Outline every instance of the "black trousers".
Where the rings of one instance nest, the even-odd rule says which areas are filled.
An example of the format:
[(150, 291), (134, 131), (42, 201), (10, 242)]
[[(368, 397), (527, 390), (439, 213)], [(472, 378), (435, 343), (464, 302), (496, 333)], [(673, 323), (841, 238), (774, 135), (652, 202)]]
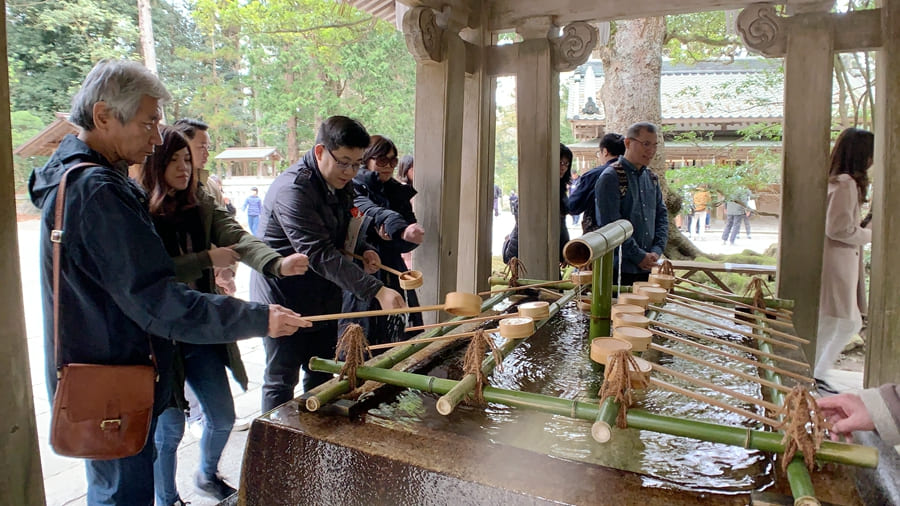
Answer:
[(330, 373), (310, 371), (308, 367), (310, 358), (314, 356), (330, 359), (334, 358), (338, 326), (336, 321), (315, 322), (313, 331), (305, 331), (279, 338), (263, 337), (266, 356), (266, 366), (262, 391), (262, 413), (267, 412), (294, 398), (294, 389), (299, 381), (299, 372), (302, 367), (304, 372), (303, 389), (307, 391), (327, 381), (334, 376)]
[(650, 272), (642, 273), (631, 273), (621, 272), (621, 282), (617, 282), (618, 272), (614, 265), (614, 270), (613, 275), (614, 283), (623, 286), (628, 286), (632, 285), (635, 281), (648, 281)]

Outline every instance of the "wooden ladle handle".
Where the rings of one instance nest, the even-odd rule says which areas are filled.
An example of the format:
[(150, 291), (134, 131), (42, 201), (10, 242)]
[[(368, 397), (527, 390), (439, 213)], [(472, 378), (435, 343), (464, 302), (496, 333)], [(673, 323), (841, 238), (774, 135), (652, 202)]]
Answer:
[[(383, 270), (399, 277), (403, 275), (403, 273), (397, 270), (390, 267), (384, 265), (379, 262), (378, 267)], [(346, 254), (354, 258), (363, 261), (367, 260), (361, 255), (360, 255), (342, 250), (342, 253)]]

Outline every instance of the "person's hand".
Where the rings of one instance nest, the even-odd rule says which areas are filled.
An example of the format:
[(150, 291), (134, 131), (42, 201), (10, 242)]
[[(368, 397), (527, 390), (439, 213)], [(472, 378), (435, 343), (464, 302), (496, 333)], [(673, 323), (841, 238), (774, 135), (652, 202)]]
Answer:
[(274, 338), (290, 335), (296, 332), (297, 329), (303, 327), (311, 327), (313, 323), (301, 317), (301, 315), (291, 310), (277, 304), (269, 304), (269, 319), (267, 335)]
[(236, 285), (234, 279), (234, 272), (230, 266), (226, 267), (220, 268), (214, 268), (216, 286), (220, 288), (223, 294), (233, 296), (236, 292)]
[(375, 298), (377, 299), (382, 309), (390, 309), (407, 307), (406, 303), (401, 294), (394, 290), (383, 285), (376, 294)]
[(288, 276), (301, 275), (305, 274), (309, 266), (309, 260), (306, 254), (299, 253), (295, 253), (283, 258), (280, 268), (280, 274), (283, 276)]
[(642, 261), (638, 265), (642, 270), (647, 271), (651, 270), (654, 265), (658, 259), (658, 255), (654, 253), (646, 253)]
[(855, 394), (844, 393), (816, 399), (817, 404), (826, 420), (832, 423), (831, 436), (832, 441), (839, 441), (842, 436), (849, 440), (852, 431), (865, 430), (874, 430), (874, 424), (869, 413), (860, 397)]
[(382, 226), (378, 227), (377, 232), (380, 238), (386, 241), (391, 241), (392, 237), (387, 233), (385, 225), (380, 225)]
[(213, 267), (227, 267), (235, 263), (240, 259), (240, 255), (229, 247), (211, 247), (207, 252)]
[(363, 254), (363, 265), (365, 272), (369, 274), (373, 274), (377, 272), (381, 266), (380, 257), (375, 251), (371, 250), (366, 250)]
[(423, 240), (425, 231), (422, 226), (417, 223), (414, 223), (407, 226), (402, 235), (402, 239), (405, 241), (416, 244), (421, 244)]

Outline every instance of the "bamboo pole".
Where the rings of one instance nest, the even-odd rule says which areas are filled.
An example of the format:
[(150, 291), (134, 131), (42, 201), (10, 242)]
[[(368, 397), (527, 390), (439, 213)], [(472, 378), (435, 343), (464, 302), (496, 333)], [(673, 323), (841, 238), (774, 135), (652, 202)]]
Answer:
[(544, 282), (536, 283), (525, 285), (518, 286), (514, 287), (508, 287), (501, 289), (479, 292), (478, 295), (492, 295), (498, 293), (503, 293), (507, 292), (540, 287), (555, 286), (560, 287), (557, 285), (566, 284), (571, 284), (571, 282), (561, 281), (546, 281)]
[[(794, 350), (800, 349), (798, 345), (789, 343), (763, 335), (760, 335), (737, 329), (732, 326), (728, 326), (674, 311), (657, 306), (652, 306), (653, 308), (665, 313), (670, 314), (690, 320), (703, 323), (707, 325), (756, 339), (764, 342)], [(732, 321), (739, 324), (755, 329), (760, 326), (732, 318), (728, 318), (716, 315), (713, 312), (712, 316)], [(700, 312), (711, 313), (703, 309), (683, 302), (672, 300), (674, 304), (689, 308)], [(770, 329), (765, 332), (779, 332), (774, 330)], [(793, 339), (799, 338), (785, 334)], [(779, 336), (784, 333), (778, 333)]]
[(776, 429), (781, 426), (781, 423), (761, 415), (726, 403), (671, 384), (651, 377), (650, 384), (688, 397), (695, 400), (709, 404), (759, 422)]
[(720, 355), (730, 359), (758, 367), (770, 371), (787, 376), (806, 383), (812, 383), (812, 379), (785, 369), (779, 368), (765, 362), (751, 360), (744, 357), (720, 350), (670, 334), (651, 328), (650, 330), (661, 337), (695, 347), (706, 352)]
[[(427, 343), (445, 340), (454, 340), (474, 336), (478, 331), (476, 330), (454, 334), (450, 334), (425, 338), (415, 338), (407, 340), (395, 342), (377, 344), (368, 346), (367, 349), (372, 350), (386, 349), (416, 343)], [(488, 333), (500, 332), (500, 328), (494, 328), (492, 329), (484, 329), (483, 332)]]
[[(324, 404), (350, 391), (349, 383), (347, 379), (340, 380), (336, 378), (324, 383), (302, 394), (300, 398), (308, 411), (316, 411)], [(371, 367), (390, 368), (417, 352), (426, 347), (429, 343), (412, 343), (405, 347), (399, 347), (366, 361), (366, 365)], [(482, 302), (481, 311), (486, 311), (504, 299), (504, 295), (496, 295)], [(447, 332), (451, 329), (434, 329), (421, 337), (429, 337)], [(454, 317), (458, 322), (466, 317)]]
[[(679, 296), (670, 294), (666, 297), (675, 304), (691, 308), (697, 311), (736, 323), (747, 326), (751, 328), (763, 331), (771, 335), (775, 335), (791, 341), (803, 344), (809, 344), (808, 340), (783, 331), (765, 327), (758, 323), (753, 323), (731, 316), (722, 315), (721, 312), (713, 311), (701, 306), (696, 302)], [(755, 318), (755, 314), (750, 316)], [(773, 320), (775, 323), (779, 320)]]
[[(716, 312), (725, 316), (724, 317), (733, 316), (734, 312), (720, 306), (691, 299), (671, 293), (669, 293), (668, 297), (690, 303)], [(751, 313), (742, 313), (742, 316), (752, 318), (757, 321), (763, 321), (767, 323), (771, 323), (776, 324), (784, 328), (794, 329), (793, 323), (771, 318), (764, 315), (759, 315)]]
[(729, 374), (737, 376), (745, 380), (757, 383), (764, 386), (787, 393), (791, 390), (786, 386), (733, 369), (717, 364), (709, 362), (689, 354), (670, 348), (653, 343), (649, 343), (648, 349), (664, 353), (690, 361)]
[[(781, 443), (782, 434), (691, 420), (654, 414), (638, 409), (629, 409), (626, 418), (629, 428), (652, 431), (774, 453), (783, 453), (784, 447)], [(484, 396), (486, 401), (590, 421), (597, 420), (600, 410), (599, 404), (558, 398), (541, 394), (508, 390), (489, 386), (484, 388)], [(443, 394), (450, 391), (458, 382), (452, 380), (374, 367), (362, 366), (357, 369), (357, 376), (362, 379), (375, 381), (432, 393)], [(878, 466), (878, 449), (861, 445), (824, 441), (816, 455), (817, 460), (873, 468)], [(309, 364), (312, 370), (334, 373), (339, 372), (343, 363), (314, 357)]]
[(468, 318), (461, 320), (452, 320), (448, 321), (409, 327), (405, 327), (405, 332), (417, 331), (448, 326), (458, 326), (466, 324), (483, 322), (511, 317), (519, 316), (518, 311), (513, 313), (502, 313), (495, 315), (480, 317)]
[[(436, 404), (436, 408), (439, 413), (443, 415), (449, 415), (462, 400), (472, 392), (476, 385), (477, 381), (474, 374), (467, 374), (449, 391), (440, 397)], [(551, 317), (559, 311), (559, 309), (577, 295), (577, 291), (567, 291), (561, 299), (550, 305), (550, 313)], [(524, 339), (514, 341), (508, 340), (498, 347), (501, 360), (507, 356)], [(493, 370), (496, 365), (494, 358), (494, 354), (489, 354), (482, 364), (482, 371), (485, 375), (489, 375)], [(536, 322), (536, 329), (539, 328), (551, 318)]]
[(676, 276), (676, 281), (681, 281), (686, 282), (695, 286), (701, 287), (723, 295), (729, 296), (734, 295), (732, 292), (729, 292), (718, 287), (704, 284), (690, 279)]
[(750, 404), (753, 404), (774, 411), (778, 410), (779, 406), (767, 401), (753, 397), (747, 395), (691, 376), (685, 373), (657, 364), (651, 362), (652, 369), (667, 375), (678, 378), (698, 386), (730, 396)]
[(340, 313), (310, 316), (303, 316), (303, 319), (314, 322), (340, 319), (345, 318), (362, 318), (366, 317), (388, 315), (409, 313), (431, 311), (437, 311), (445, 309), (446, 304), (433, 305), (410, 307), (406, 307), (387, 309)]
[[(670, 292), (689, 299), (714, 303), (718, 303), (727, 302), (731, 304), (741, 303), (753, 308), (753, 299), (749, 297), (735, 295), (728, 297), (722, 297), (712, 294), (707, 294), (697, 291), (686, 291), (688, 288), (681, 285), (676, 285)], [(789, 305), (793, 306), (794, 302), (786, 299), (767, 300), (767, 303), (771, 309)], [(782, 314), (781, 318), (786, 318)]]
[(749, 347), (713, 337), (705, 335), (655, 320), (652, 324), (674, 331), (683, 333), (690, 336), (728, 346), (753, 355), (771, 358), (783, 362), (799, 367), (809, 369), (809, 365), (803, 362), (779, 356), (773, 353), (768, 353)]
[[(553, 281), (559, 289), (568, 290), (576, 288), (578, 285), (569, 280)], [(539, 284), (547, 282), (546, 280), (542, 280), (523, 278), (519, 278), (518, 283), (525, 287)], [(509, 280), (507, 278), (499, 277), (489, 277), (489, 284), (493, 286), (508, 285)]]
[[(683, 286), (679, 288), (717, 300), (730, 303), (742, 307), (758, 311), (777, 317), (785, 318), (785, 315), (766, 308), (759, 308), (753, 305), (733, 300), (732, 298), (717, 295), (708, 293)], [(698, 284), (685, 278), (677, 278), (675, 279), (688, 281), (689, 283)], [(699, 286), (705, 286), (704, 284)]]
[(611, 329), (612, 283), (613, 275), (614, 251), (612, 250), (594, 260), (592, 275), (591, 312), (589, 328), (589, 338), (593, 338), (610, 335)]

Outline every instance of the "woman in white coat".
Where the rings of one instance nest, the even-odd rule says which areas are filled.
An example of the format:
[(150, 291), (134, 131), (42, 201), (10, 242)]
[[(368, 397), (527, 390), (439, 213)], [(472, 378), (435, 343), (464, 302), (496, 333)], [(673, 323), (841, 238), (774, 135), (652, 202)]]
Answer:
[(871, 132), (849, 127), (840, 134), (832, 151), (828, 185), (822, 282), (820, 296), (819, 321), (814, 376), (821, 389), (832, 390), (822, 379), (824, 372), (833, 366), (841, 352), (852, 336), (860, 330), (862, 322), (858, 292), (862, 267), (862, 246), (871, 242), (871, 230), (861, 225), (861, 204), (867, 201), (869, 181), (867, 172), (873, 161), (874, 136)]

